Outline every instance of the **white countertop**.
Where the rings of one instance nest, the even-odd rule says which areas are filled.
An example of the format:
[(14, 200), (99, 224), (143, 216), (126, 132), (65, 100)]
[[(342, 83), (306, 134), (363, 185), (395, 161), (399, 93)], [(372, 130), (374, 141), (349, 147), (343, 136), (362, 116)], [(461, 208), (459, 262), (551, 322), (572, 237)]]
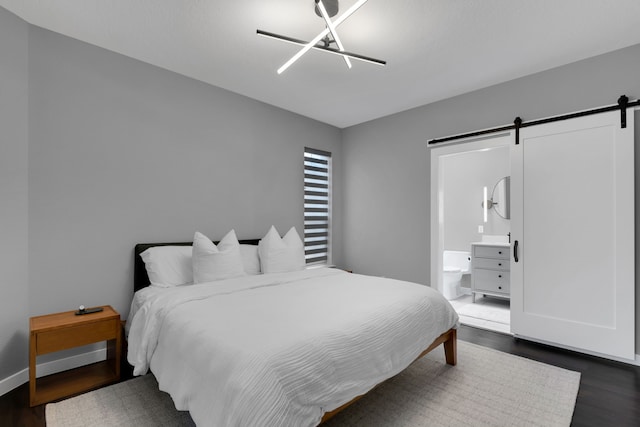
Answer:
[(471, 245), (482, 246), (486, 246), (503, 247), (507, 248), (510, 247), (510, 243), (496, 242), (472, 242)]

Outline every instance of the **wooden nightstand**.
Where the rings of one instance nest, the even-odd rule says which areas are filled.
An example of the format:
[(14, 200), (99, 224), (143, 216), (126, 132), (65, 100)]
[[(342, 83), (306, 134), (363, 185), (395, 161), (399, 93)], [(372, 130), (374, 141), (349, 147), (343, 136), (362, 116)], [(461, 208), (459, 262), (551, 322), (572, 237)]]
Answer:
[[(30, 407), (90, 390), (120, 380), (121, 340), (121, 325), (119, 313), (109, 306), (103, 306), (102, 312), (79, 315), (74, 315), (75, 311), (71, 311), (35, 317), (30, 317), (29, 385), (30, 389)], [(107, 341), (107, 357), (105, 361), (92, 364), (68, 371), (46, 376), (36, 379), (36, 358), (40, 355), (85, 345), (103, 341)]]

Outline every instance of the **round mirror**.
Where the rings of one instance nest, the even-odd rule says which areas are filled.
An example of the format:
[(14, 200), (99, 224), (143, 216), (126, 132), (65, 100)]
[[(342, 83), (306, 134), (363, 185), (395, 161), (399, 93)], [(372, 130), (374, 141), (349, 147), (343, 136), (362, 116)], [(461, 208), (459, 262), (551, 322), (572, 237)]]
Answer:
[(499, 216), (505, 219), (510, 219), (510, 177), (506, 176), (499, 180), (495, 185), (492, 192), (491, 198), (491, 202), (492, 202), (489, 206), (493, 207)]

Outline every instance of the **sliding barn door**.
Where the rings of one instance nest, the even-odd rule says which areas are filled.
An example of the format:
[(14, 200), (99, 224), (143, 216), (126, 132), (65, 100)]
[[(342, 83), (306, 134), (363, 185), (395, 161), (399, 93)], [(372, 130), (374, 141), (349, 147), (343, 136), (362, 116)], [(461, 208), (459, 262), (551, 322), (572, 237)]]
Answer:
[(620, 112), (611, 112), (520, 129), (519, 144), (512, 144), (512, 207), (511, 324), (513, 333), (520, 336), (627, 359), (634, 359), (634, 326), (634, 180), (633, 113), (627, 114), (627, 128), (621, 128)]

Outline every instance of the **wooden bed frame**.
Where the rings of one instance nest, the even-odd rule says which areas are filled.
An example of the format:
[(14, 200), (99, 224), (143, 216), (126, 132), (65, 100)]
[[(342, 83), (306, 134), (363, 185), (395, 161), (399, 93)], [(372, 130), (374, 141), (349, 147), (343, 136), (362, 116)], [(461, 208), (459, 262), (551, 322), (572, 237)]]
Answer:
[[(441, 335), (433, 341), (431, 345), (420, 354), (416, 359), (416, 361), (437, 347), (441, 344), (444, 344), (445, 357), (446, 363), (453, 366), (457, 365), (457, 330), (452, 328)], [(322, 418), (321, 424), (327, 421), (343, 410), (345, 409), (366, 395), (366, 394), (355, 397), (355, 398), (332, 411), (325, 413)]]
[[(150, 247), (161, 246), (191, 246), (193, 242), (178, 242), (176, 243), (148, 243), (136, 244), (134, 251), (134, 292), (151, 285), (142, 259), (139, 255)], [(442, 344), (444, 348), (446, 363), (453, 366), (457, 365), (457, 330), (452, 328), (442, 334), (433, 341), (416, 359), (416, 361)], [(322, 424), (366, 395), (366, 394), (355, 397), (350, 401), (332, 411), (325, 413), (322, 418), (321, 423)], [(259, 239), (250, 239), (248, 240), (239, 240), (240, 244), (258, 245)], [(215, 244), (219, 243), (214, 241)]]

